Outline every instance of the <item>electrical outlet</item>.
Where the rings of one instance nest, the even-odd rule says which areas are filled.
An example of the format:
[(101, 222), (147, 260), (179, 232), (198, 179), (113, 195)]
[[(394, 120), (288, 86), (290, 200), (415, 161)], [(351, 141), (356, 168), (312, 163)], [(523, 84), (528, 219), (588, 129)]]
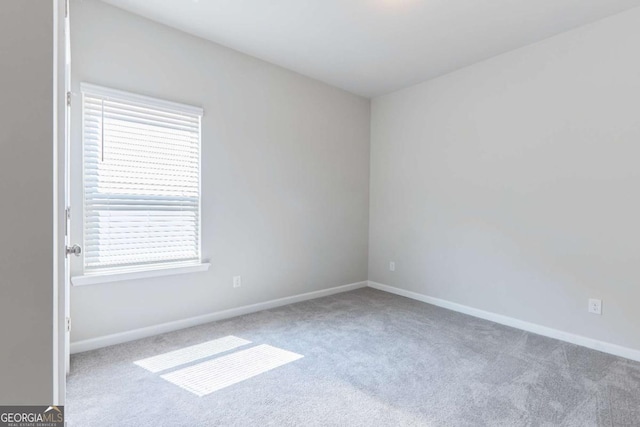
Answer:
[(233, 288), (237, 288), (241, 287), (242, 283), (241, 276), (234, 276), (233, 279)]
[(389, 264), (389, 270), (393, 272), (395, 271), (395, 262), (393, 261), (392, 260)]
[(598, 299), (589, 299), (589, 303), (588, 310), (591, 313), (601, 315), (602, 313), (602, 301)]

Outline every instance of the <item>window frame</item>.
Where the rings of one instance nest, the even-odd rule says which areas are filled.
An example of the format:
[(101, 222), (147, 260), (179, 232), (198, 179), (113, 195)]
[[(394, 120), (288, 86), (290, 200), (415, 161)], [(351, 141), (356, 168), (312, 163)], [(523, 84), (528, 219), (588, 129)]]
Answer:
[(203, 261), (202, 252), (202, 120), (204, 113), (203, 108), (125, 91), (83, 82), (80, 87), (82, 102), (82, 116), (81, 120), (82, 136), (81, 144), (82, 148), (82, 247), (86, 249), (86, 193), (85, 174), (86, 170), (85, 151), (85, 94), (119, 101), (145, 105), (149, 107), (170, 112), (193, 115), (198, 117), (198, 197), (197, 212), (198, 216), (197, 251), (197, 260), (180, 262), (181, 261), (169, 261), (137, 266), (109, 267), (92, 271), (86, 267), (84, 250), (81, 258), (83, 275), (72, 277), (72, 284), (76, 286), (160, 276), (205, 271), (210, 267), (210, 263)]

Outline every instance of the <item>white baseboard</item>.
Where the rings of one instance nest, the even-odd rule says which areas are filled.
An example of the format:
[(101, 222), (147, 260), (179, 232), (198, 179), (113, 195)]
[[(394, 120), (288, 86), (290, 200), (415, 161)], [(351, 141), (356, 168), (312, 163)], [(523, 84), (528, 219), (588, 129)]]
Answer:
[(640, 350), (630, 348), (566, 332), (510, 317), (486, 311), (441, 299), (406, 290), (399, 288), (369, 281), (368, 286), (372, 288), (409, 298), (465, 314), (522, 330), (574, 344), (636, 361), (640, 361)]
[(71, 343), (70, 350), (71, 354), (84, 352), (169, 332), (200, 325), (215, 321), (239, 316), (304, 301), (318, 298), (366, 287), (369, 282), (363, 281), (322, 290), (301, 294), (216, 312), (208, 314), (151, 326)]

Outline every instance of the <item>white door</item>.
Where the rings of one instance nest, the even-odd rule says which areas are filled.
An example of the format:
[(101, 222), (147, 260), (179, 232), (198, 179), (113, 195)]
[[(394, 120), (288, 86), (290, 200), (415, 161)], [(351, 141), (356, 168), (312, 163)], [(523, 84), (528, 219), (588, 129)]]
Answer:
[(70, 154), (69, 148), (70, 144), (70, 108), (67, 101), (67, 95), (70, 90), (70, 49), (68, 7), (68, 1), (55, 1), (55, 20), (56, 42), (55, 53), (54, 74), (56, 81), (56, 97), (57, 103), (55, 107), (56, 139), (56, 155), (55, 180), (57, 188), (55, 200), (56, 214), (56, 222), (54, 231), (56, 246), (56, 285), (55, 294), (56, 302), (54, 323), (56, 327), (54, 341), (54, 388), (53, 392), (54, 404), (64, 406), (66, 398), (66, 375), (69, 371), (69, 346), (70, 342), (68, 326), (69, 312), (70, 271), (70, 259), (66, 253), (71, 244), (70, 225), (67, 213), (67, 208), (70, 204), (69, 180)]
[(65, 246), (67, 249), (67, 254), (64, 265), (64, 303), (65, 323), (64, 327), (65, 333), (65, 371), (68, 376), (70, 369), (70, 286), (71, 282), (70, 271), (70, 264), (71, 258), (75, 255), (79, 255), (79, 246), (74, 245), (71, 234), (71, 222), (70, 209), (71, 205), (70, 176), (71, 128), (70, 130), (71, 107), (71, 78), (70, 35), (69, 2), (66, 0), (65, 27), (65, 93), (67, 97), (65, 116), (65, 143), (64, 178), (64, 196), (66, 224), (65, 231)]

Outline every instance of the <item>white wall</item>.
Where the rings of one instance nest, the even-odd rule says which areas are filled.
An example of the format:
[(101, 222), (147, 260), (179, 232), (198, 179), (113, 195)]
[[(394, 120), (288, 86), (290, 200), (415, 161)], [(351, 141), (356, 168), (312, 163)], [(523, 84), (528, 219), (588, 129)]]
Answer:
[(54, 83), (53, 76), (54, 18), (52, 2), (37, 0), (3, 1), (0, 6), (0, 55), (2, 59), (0, 86), (0, 192), (2, 199), (0, 214), (0, 351), (0, 404), (51, 404), (53, 400), (53, 274), (54, 256), (53, 252), (54, 136)]
[[(371, 190), (369, 280), (640, 350), (640, 225), (640, 54), (640, 9), (633, 10), (454, 72), (449, 75), (375, 99), (372, 105)], [(604, 300), (603, 316), (587, 314), (587, 300), (590, 296)], [(389, 260), (397, 262), (395, 274), (388, 270)]]
[[(203, 229), (202, 238), (204, 258), (212, 260), (209, 272), (73, 288), (71, 297), (73, 342), (244, 305), (360, 281), (367, 280), (369, 157), (369, 101), (240, 53), (169, 28), (93, 0), (73, 1), (71, 5), (72, 67), (72, 89), (77, 92), (82, 81), (204, 107), (203, 130)], [(74, 98), (73, 173), (73, 218), (82, 218), (81, 184), (80, 97)], [(233, 275), (242, 275), (243, 285), (238, 289), (231, 288)], [(76, 240), (81, 241), (81, 221), (75, 220), (73, 231)], [(73, 267), (75, 274), (82, 272), (77, 261)]]

